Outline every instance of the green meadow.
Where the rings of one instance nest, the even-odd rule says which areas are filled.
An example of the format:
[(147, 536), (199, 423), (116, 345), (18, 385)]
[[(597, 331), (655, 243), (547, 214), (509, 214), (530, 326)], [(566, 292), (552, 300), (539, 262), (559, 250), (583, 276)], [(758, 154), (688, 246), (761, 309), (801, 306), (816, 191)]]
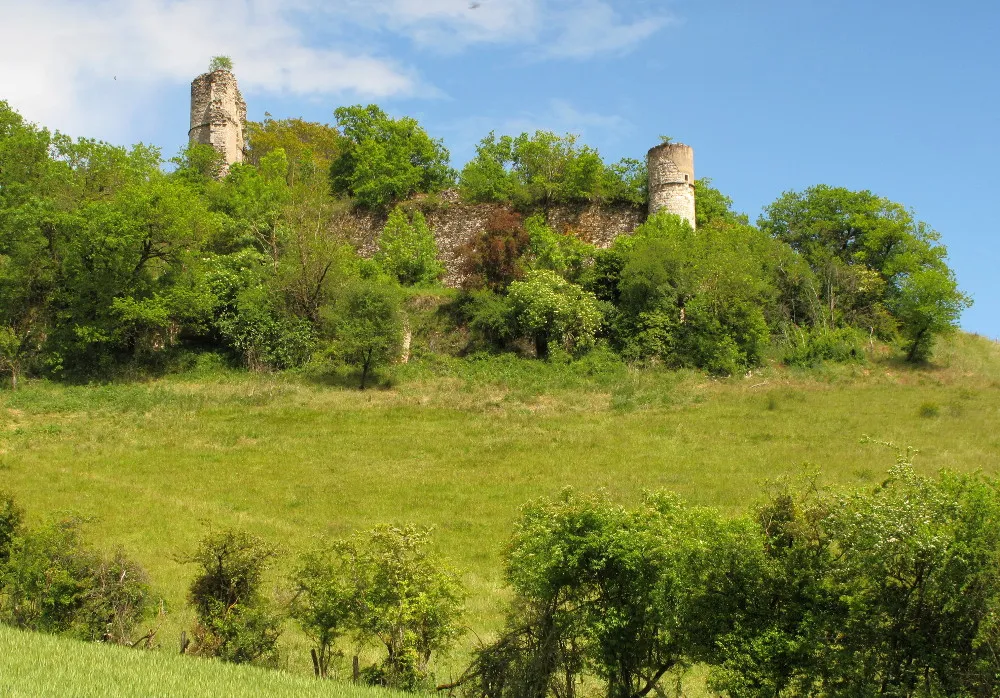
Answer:
[[(645, 489), (668, 488), (695, 502), (736, 514), (754, 503), (769, 480), (812, 472), (826, 485), (875, 485), (895, 459), (893, 450), (874, 441), (918, 448), (917, 467), (927, 473), (941, 469), (1000, 471), (1000, 344), (961, 333), (940, 345), (931, 366), (914, 368), (887, 356), (862, 364), (796, 371), (771, 365), (744, 377), (716, 380), (692, 373), (554, 364), (503, 358), (402, 366), (391, 386), (362, 392), (340, 386), (329, 377), (301, 374), (257, 375), (219, 370), (165, 377), (147, 382), (75, 386), (36, 381), (0, 394), (0, 489), (10, 490), (35, 521), (69, 512), (83, 518), (86, 540), (106, 550), (120, 547), (147, 567), (165, 614), (150, 622), (164, 651), (175, 651), (180, 632), (193, 621), (184, 600), (194, 567), (185, 560), (206, 532), (227, 527), (247, 528), (275, 544), (283, 555), (269, 582), (280, 599), (288, 566), (321, 535), (339, 536), (383, 521), (434, 525), (436, 545), (461, 573), (468, 588), (468, 634), (452, 658), (438, 663), (438, 679), (454, 676), (469, 648), (501, 623), (502, 552), (521, 504), (535, 497), (556, 495), (562, 488), (603, 489), (625, 502), (635, 501)], [(288, 667), (308, 672), (306, 641), (290, 627), (283, 641)], [(0, 644), (26, 648), (24, 637), (3, 629)]]

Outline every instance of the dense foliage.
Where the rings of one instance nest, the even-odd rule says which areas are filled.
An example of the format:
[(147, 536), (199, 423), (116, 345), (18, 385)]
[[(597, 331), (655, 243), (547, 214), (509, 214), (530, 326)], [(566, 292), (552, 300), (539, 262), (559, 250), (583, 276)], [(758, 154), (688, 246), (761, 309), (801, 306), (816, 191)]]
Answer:
[(449, 155), (441, 141), (432, 139), (411, 117), (391, 118), (376, 105), (341, 107), (335, 111), (338, 126), (345, 140), (343, 150), (333, 162), (330, 173), (333, 192), (350, 195), (360, 205), (371, 208), (384, 207), (416, 193), (426, 193), (440, 190), (453, 182), (455, 174), (448, 165)]
[(711, 666), (710, 686), (730, 697), (799, 696), (995, 696), (1000, 676), (1000, 662), (994, 649), (1000, 637), (1000, 567), (1000, 493), (994, 480), (944, 473), (937, 479), (918, 476), (904, 457), (875, 490), (840, 494), (779, 489), (756, 509), (756, 516), (727, 520), (709, 510), (695, 508), (666, 493), (651, 494), (642, 506), (631, 511), (600, 497), (583, 497), (568, 491), (558, 500), (540, 500), (526, 506), (507, 554), (507, 579), (513, 593), (506, 630), (496, 640), (481, 647), (459, 685), (470, 696), (576, 696), (597, 681), (609, 698), (637, 698), (663, 690), (667, 675), (699, 662)]
[(292, 605), (292, 615), (316, 643), (317, 673), (326, 676), (335, 639), (349, 632), (360, 645), (378, 643), (386, 653), (378, 664), (363, 668), (361, 674), (367, 683), (413, 690), (426, 685), (429, 678), (428, 664), (434, 652), (448, 648), (461, 633), (462, 589), (458, 577), (427, 549), (430, 531), (412, 526), (396, 527), (383, 525), (345, 540), (332, 541), (303, 556), (294, 577), (296, 592)]
[(23, 523), (23, 513), (10, 496), (0, 492), (0, 622), (28, 630), (64, 634), (90, 641), (134, 645), (144, 642), (149, 646), (155, 634), (152, 630), (141, 638), (134, 638), (136, 629), (153, 608), (148, 578), (143, 568), (119, 550), (110, 556), (103, 555), (84, 544), (77, 521), (65, 518), (51, 521), (43, 525), (29, 528)]
[(638, 160), (626, 159), (612, 165), (605, 165), (598, 152), (591, 147), (578, 145), (574, 135), (561, 136), (545, 131), (537, 131), (532, 135), (524, 133), (516, 137), (504, 135), (499, 138), (492, 132), (478, 144), (475, 158), (464, 167), (460, 176), (460, 186), (463, 197), (470, 201), (511, 203), (520, 208), (579, 202), (611, 202), (644, 205), (646, 201), (646, 165)]
[[(30, 124), (0, 102), (0, 369), (15, 388), (25, 374), (79, 380), (145, 374), (190, 366), (207, 350), (254, 371), (290, 369), (329, 359), (360, 374), (360, 386), (398, 359), (408, 325), (400, 286), (435, 286), (445, 274), (434, 232), (422, 211), (451, 204), (430, 196), (399, 207), (405, 197), (435, 192), (453, 182), (447, 151), (411, 118), (392, 118), (375, 105), (339, 108), (336, 126), (269, 118), (249, 126), (248, 163), (232, 165), (223, 179), (219, 154), (208, 146), (192, 146), (173, 159), (174, 171), (166, 172), (157, 149), (141, 145), (128, 149), (86, 139), (75, 140)], [(448, 275), (463, 287), (448, 316), (471, 332), (461, 352), (512, 350), (537, 357), (579, 355), (600, 344), (632, 362), (696, 368), (721, 376), (749, 371), (771, 357), (796, 365), (862, 359), (875, 342), (897, 343), (912, 362), (929, 358), (935, 337), (952, 330), (969, 301), (959, 290), (937, 235), (902, 206), (873, 194), (824, 186), (783, 194), (754, 225), (706, 180), (697, 182), (697, 230), (668, 214), (657, 214), (604, 250), (551, 222), (545, 207), (576, 202), (644, 203), (645, 172), (635, 160), (607, 167), (596, 152), (568, 137), (542, 132), (485, 139), (461, 176), (461, 194), (485, 208), (485, 225), (450, 251), (456, 260)], [(355, 204), (384, 226), (373, 242), (374, 264), (358, 256), (365, 242)]]

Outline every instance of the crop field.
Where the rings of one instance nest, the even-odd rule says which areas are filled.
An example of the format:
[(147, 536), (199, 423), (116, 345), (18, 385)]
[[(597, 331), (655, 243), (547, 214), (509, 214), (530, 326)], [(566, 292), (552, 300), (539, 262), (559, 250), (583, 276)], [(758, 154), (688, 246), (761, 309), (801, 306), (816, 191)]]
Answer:
[(205, 660), (193, 660), (164, 653), (147, 653), (124, 648), (90, 644), (36, 633), (23, 632), (0, 626), (0, 693), (7, 698), (146, 698), (153, 696), (186, 696), (192, 698), (215, 698), (219, 696), (242, 698), (396, 698), (406, 694), (364, 687), (342, 682), (318, 682), (310, 678), (275, 671)]
[[(393, 387), (359, 392), (307, 375), (270, 376), (218, 371), (169, 377), (143, 383), (70, 386), (39, 382), (0, 395), (0, 489), (10, 490), (35, 520), (69, 511), (85, 519), (85, 539), (102, 549), (122, 548), (147, 567), (165, 611), (157, 637), (163, 648), (174, 652), (180, 631), (191, 624), (184, 597), (194, 568), (186, 559), (205, 532), (226, 527), (247, 528), (275, 544), (282, 553), (270, 583), (280, 598), (288, 566), (321, 535), (339, 536), (383, 521), (434, 525), (436, 545), (461, 573), (468, 589), (468, 634), (456, 656), (438, 665), (439, 679), (454, 675), (470, 646), (501, 623), (502, 551), (520, 506), (532, 498), (557, 494), (563, 488), (604, 489), (624, 502), (634, 502), (646, 489), (669, 488), (696, 502), (736, 514), (754, 503), (768, 480), (813, 471), (823, 483), (854, 486), (877, 483), (894, 459), (894, 451), (864, 438), (918, 448), (917, 467), (926, 472), (942, 469), (1000, 471), (1000, 344), (961, 334), (940, 347), (933, 366), (915, 369), (886, 357), (867, 364), (798, 371), (770, 367), (741, 378), (715, 380), (691, 373), (554, 365), (504, 359), (402, 367)], [(306, 641), (290, 628), (284, 641), (289, 667), (307, 672)], [(26, 642), (4, 630), (0, 646)]]

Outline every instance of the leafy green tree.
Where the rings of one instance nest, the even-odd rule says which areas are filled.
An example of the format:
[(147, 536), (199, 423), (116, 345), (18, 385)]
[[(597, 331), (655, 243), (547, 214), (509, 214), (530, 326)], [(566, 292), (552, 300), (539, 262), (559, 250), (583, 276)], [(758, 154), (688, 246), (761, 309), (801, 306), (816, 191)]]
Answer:
[(590, 293), (549, 270), (529, 271), (524, 280), (512, 282), (508, 289), (508, 299), (516, 335), (530, 338), (534, 341), (537, 357), (548, 357), (549, 343), (556, 343), (568, 352), (584, 350), (592, 346), (604, 318), (598, 300)]
[(411, 222), (403, 210), (397, 206), (390, 214), (386, 223), (378, 238), (375, 259), (386, 273), (394, 277), (401, 283), (407, 285), (432, 283), (440, 278), (445, 270), (437, 258), (437, 249), (434, 237), (421, 211), (414, 211)]
[(287, 156), (285, 175), (289, 185), (294, 185), (302, 176), (310, 176), (314, 173), (326, 173), (335, 159), (340, 155), (344, 147), (343, 137), (332, 125), (305, 121), (299, 118), (274, 119), (267, 112), (262, 122), (248, 121), (246, 126), (247, 138), (247, 162), (255, 166), (260, 165), (264, 157), (280, 148)]
[(714, 373), (729, 374), (743, 371), (759, 362), (771, 337), (764, 310), (776, 302), (777, 290), (764, 265), (774, 245), (754, 229), (743, 226), (726, 226), (695, 231), (683, 219), (665, 213), (651, 217), (632, 237), (615, 243), (612, 251), (621, 261), (617, 293), (621, 314), (617, 319), (617, 337), (627, 355), (636, 358), (657, 358), (675, 366), (694, 366)]
[(597, 150), (577, 144), (577, 137), (571, 134), (561, 136), (545, 131), (537, 131), (533, 134), (522, 133), (518, 136), (497, 136), (493, 131), (478, 144), (475, 158), (463, 168), (460, 178), (462, 197), (475, 202), (511, 203), (521, 208), (578, 202), (601, 201), (616, 201), (640, 205), (646, 200), (645, 167), (640, 161), (626, 159), (606, 168)]
[[(921, 336), (934, 334), (953, 325), (959, 315), (945, 308), (962, 308), (966, 302), (954, 287), (953, 277), (945, 262), (946, 250), (938, 241), (940, 236), (901, 205), (869, 192), (819, 185), (800, 192), (788, 192), (768, 207), (758, 223), (765, 232), (787, 243), (804, 256), (820, 281), (817, 289), (826, 322), (832, 325), (850, 324), (871, 332), (884, 339), (895, 339), (901, 320), (893, 315), (896, 309), (925, 306), (925, 300), (902, 300), (908, 294), (924, 295), (934, 286), (941, 300), (939, 310), (933, 313), (941, 322), (910, 321), (910, 328), (903, 331), (910, 355), (921, 327), (925, 327)], [(918, 359), (920, 349), (911, 355)]]
[(1000, 550), (996, 521), (1000, 511), (997, 483), (977, 476), (943, 473), (937, 479), (917, 475), (904, 455), (887, 480), (874, 490), (842, 494), (780, 490), (759, 509), (757, 518), (765, 538), (767, 555), (760, 589), (746, 609), (749, 614), (718, 642), (721, 650), (711, 682), (714, 689), (738, 696), (808, 695), (823, 696), (875, 696), (994, 695), (1000, 664), (993, 649), (1000, 633), (995, 619), (1000, 599), (1000, 577), (996, 563)]
[(278, 654), (277, 642), (281, 632), (281, 623), (261, 591), (263, 575), (275, 555), (275, 551), (255, 536), (240, 531), (229, 530), (205, 536), (191, 560), (200, 568), (190, 587), (188, 597), (198, 617), (198, 623), (194, 631), (196, 653), (218, 657), (227, 662), (275, 664)]
[(905, 342), (906, 357), (908, 361), (922, 361), (928, 359), (936, 337), (953, 332), (957, 327), (962, 311), (972, 305), (971, 299), (959, 291), (956, 280), (950, 270), (946, 269), (923, 269), (910, 274), (900, 282), (898, 295), (890, 302), (889, 306), (900, 325), (900, 332)]
[(370, 208), (381, 208), (402, 200), (416, 193), (435, 192), (447, 186), (454, 180), (454, 173), (448, 165), (449, 155), (442, 142), (431, 138), (415, 119), (408, 117), (392, 118), (376, 105), (356, 105), (335, 110), (336, 119), (344, 139), (343, 149), (333, 162), (330, 172), (333, 192), (351, 196), (359, 205)]
[(497, 640), (478, 651), (470, 668), (459, 681), (467, 694), (504, 698), (518, 696), (574, 696), (589, 685), (610, 698), (635, 698), (661, 692), (665, 675), (696, 661), (712, 661), (718, 639), (742, 616), (740, 609), (754, 585), (763, 553), (759, 538), (745, 521), (727, 522), (713, 512), (690, 507), (666, 492), (651, 495), (643, 505), (632, 511), (610, 502), (606, 497), (582, 496), (567, 490), (558, 500), (535, 500), (524, 508), (505, 558), (506, 578), (514, 594), (506, 628)]
[(0, 570), (9, 558), (13, 539), (20, 533), (24, 518), (24, 512), (9, 493), (0, 491)]
[(335, 357), (346, 364), (360, 369), (360, 389), (364, 390), (372, 373), (377, 369), (398, 359), (402, 348), (403, 320), (399, 290), (392, 280), (377, 277), (368, 279), (360, 278), (347, 285), (333, 304), (332, 315), (329, 319), (333, 338), (332, 351)]
[(296, 591), (293, 614), (320, 645), (319, 655), (329, 660), (331, 643), (336, 636), (349, 629), (360, 643), (378, 642), (385, 649), (386, 657), (380, 664), (366, 668), (363, 675), (368, 683), (414, 690), (427, 681), (429, 662), (433, 653), (447, 649), (461, 632), (460, 619), (463, 608), (463, 590), (456, 574), (428, 550), (430, 529), (381, 525), (371, 530), (325, 546), (305, 556), (295, 577)]

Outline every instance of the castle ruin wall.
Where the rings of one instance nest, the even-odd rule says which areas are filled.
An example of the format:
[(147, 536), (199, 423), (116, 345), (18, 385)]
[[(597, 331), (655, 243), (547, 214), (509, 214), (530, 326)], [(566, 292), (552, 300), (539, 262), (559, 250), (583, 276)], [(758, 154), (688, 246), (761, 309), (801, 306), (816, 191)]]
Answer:
[(247, 114), (247, 108), (238, 87), (235, 75), (227, 70), (221, 69), (198, 76), (191, 84), (191, 105), (189, 139), (192, 144), (210, 145), (223, 156), (225, 164), (219, 176), (224, 177), (230, 165), (243, 162), (245, 141), (244, 133)]

